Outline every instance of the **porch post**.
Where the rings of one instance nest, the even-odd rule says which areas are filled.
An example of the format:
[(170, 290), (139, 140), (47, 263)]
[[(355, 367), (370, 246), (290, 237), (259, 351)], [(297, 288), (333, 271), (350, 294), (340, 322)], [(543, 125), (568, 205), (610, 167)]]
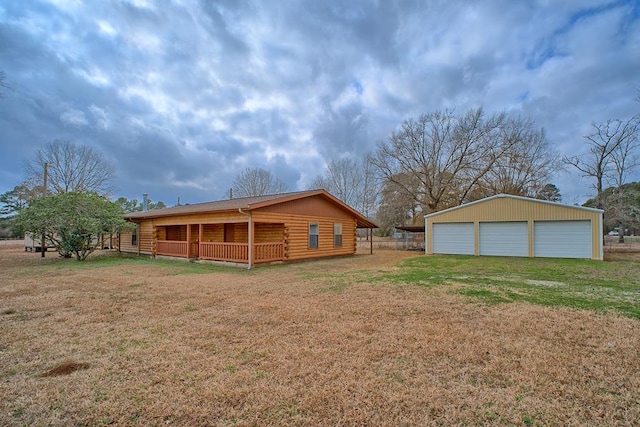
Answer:
[(370, 237), (370, 254), (373, 254), (373, 229), (371, 228), (369, 229)]
[(201, 245), (203, 237), (203, 226), (202, 224), (198, 224), (199, 229), (198, 230), (198, 258), (200, 258), (201, 254)]
[(248, 232), (248, 269), (251, 269), (253, 264), (254, 235), (254, 226), (251, 213), (249, 213)]
[(190, 259), (191, 257), (191, 224), (187, 224), (187, 259)]
[(152, 256), (155, 258), (157, 255), (157, 247), (158, 235), (159, 231), (157, 226), (153, 225), (152, 230), (153, 230), (152, 234), (153, 238), (152, 245)]

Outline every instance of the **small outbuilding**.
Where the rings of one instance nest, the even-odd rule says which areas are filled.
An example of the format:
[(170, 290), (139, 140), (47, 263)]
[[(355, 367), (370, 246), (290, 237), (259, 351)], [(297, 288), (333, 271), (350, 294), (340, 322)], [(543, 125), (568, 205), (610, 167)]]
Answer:
[(598, 209), (567, 205), (541, 200), (504, 194), (500, 194), (431, 214), (425, 216), (425, 234), (426, 254), (461, 254), (481, 256), (504, 256), (578, 258), (603, 260), (603, 233), (602, 210)]

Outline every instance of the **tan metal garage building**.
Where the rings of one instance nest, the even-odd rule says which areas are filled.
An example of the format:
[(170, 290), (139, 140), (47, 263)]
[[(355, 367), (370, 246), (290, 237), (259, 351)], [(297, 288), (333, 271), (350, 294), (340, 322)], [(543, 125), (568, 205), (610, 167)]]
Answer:
[(603, 247), (602, 210), (568, 205), (511, 195), (500, 194), (425, 216), (425, 242), (426, 254), (466, 254), (471, 255), (576, 258), (603, 260)]

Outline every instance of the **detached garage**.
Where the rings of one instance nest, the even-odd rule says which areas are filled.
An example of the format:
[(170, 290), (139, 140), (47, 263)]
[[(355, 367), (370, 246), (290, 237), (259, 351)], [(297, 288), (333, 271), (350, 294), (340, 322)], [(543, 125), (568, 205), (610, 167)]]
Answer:
[(603, 260), (602, 234), (602, 210), (561, 204), (518, 196), (501, 194), (425, 216), (426, 254), (466, 254), (471, 255), (537, 257), (579, 258)]

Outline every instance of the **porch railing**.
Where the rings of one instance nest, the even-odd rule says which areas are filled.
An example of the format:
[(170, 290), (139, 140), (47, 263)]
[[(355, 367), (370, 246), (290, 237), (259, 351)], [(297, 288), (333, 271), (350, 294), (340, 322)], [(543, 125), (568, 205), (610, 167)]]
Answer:
[(260, 243), (254, 244), (255, 252), (254, 256), (255, 262), (268, 262), (284, 260), (284, 242), (275, 242), (273, 243)]
[(158, 240), (156, 247), (156, 252), (158, 255), (162, 255), (180, 257), (187, 257), (187, 241), (181, 241)]
[[(244, 243), (212, 242), (201, 242), (197, 248), (192, 244), (191, 255), (205, 260), (226, 261), (244, 263), (248, 263), (248, 244)], [(254, 244), (254, 259), (255, 263), (266, 262), (280, 261), (285, 259), (284, 241), (279, 242), (261, 243)], [(161, 240), (157, 241), (156, 252), (159, 255), (182, 257), (187, 257), (187, 241), (173, 241)]]
[(238, 243), (206, 242), (202, 242), (200, 245), (200, 249), (199, 256), (201, 259), (221, 261), (242, 262), (248, 262), (248, 244)]

